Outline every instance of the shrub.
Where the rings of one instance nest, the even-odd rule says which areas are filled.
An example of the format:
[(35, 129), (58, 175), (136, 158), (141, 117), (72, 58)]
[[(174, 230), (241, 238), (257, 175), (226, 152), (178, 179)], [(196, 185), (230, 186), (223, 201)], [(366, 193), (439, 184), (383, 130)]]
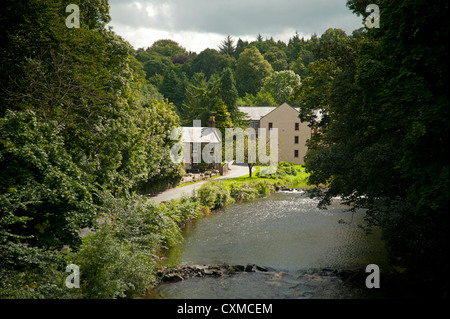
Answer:
[(257, 189), (252, 187), (251, 187), (249, 183), (232, 183), (230, 187), (230, 193), (233, 198), (237, 201), (243, 201), (255, 198), (257, 197), (259, 193)]
[(228, 205), (231, 201), (230, 191), (228, 189), (222, 182), (212, 181), (207, 183), (199, 189), (197, 191), (197, 195), (199, 199), (201, 204), (210, 208), (213, 209), (224, 207)]
[(295, 168), (294, 164), (289, 162), (280, 162), (278, 166), (277, 172), (276, 174), (282, 177), (287, 175), (291, 175), (293, 176), (297, 175), (297, 171)]
[(19, 238), (24, 242), (40, 247), (51, 248), (61, 248), (65, 245), (75, 246), (80, 244), (78, 229), (94, 225), (96, 212), (92, 201), (91, 188), (88, 184), (89, 178), (83, 171), (77, 167), (64, 147), (64, 141), (58, 134), (56, 123), (51, 122), (45, 123), (38, 120), (32, 111), (14, 112), (8, 110), (5, 116), (0, 121), (0, 242), (12, 240)]
[(0, 299), (12, 298), (17, 299), (33, 299), (78, 298), (82, 296), (78, 291), (71, 289), (67, 289), (64, 282), (67, 275), (65, 272), (66, 263), (62, 254), (48, 251), (26, 245), (9, 242), (0, 245)]
[(165, 204), (148, 201), (146, 197), (138, 195), (133, 195), (126, 199), (120, 199), (111, 197), (104, 201), (104, 206), (109, 218), (114, 222), (117, 228), (117, 237), (141, 248), (155, 252), (159, 249), (169, 247), (178, 243), (181, 238), (181, 230), (177, 223), (179, 219), (176, 214), (173, 214), (171, 208)]
[(260, 180), (253, 184), (256, 184), (258, 191), (258, 193), (262, 196), (267, 196), (274, 192), (275, 190), (275, 188), (271, 182)]
[(131, 297), (131, 296), (144, 293), (148, 287), (149, 283), (154, 281), (153, 270), (155, 265), (149, 250), (144, 250), (133, 244), (128, 241), (120, 240), (117, 235), (118, 229), (110, 225), (105, 225), (100, 231), (85, 238), (81, 248), (74, 258), (74, 263), (80, 266), (80, 279), (81, 289), (85, 297), (103, 299)]
[(197, 197), (184, 197), (178, 200), (166, 203), (166, 207), (170, 212), (172, 216), (176, 216), (180, 226), (184, 224), (188, 221), (199, 217), (203, 215), (203, 211), (201, 209), (201, 205)]

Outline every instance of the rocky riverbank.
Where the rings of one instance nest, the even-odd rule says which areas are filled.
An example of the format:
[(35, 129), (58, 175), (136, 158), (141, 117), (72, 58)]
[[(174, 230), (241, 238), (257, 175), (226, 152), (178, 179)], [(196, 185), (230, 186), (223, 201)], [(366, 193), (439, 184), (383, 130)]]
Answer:
[[(268, 267), (253, 264), (241, 265), (232, 265), (224, 263), (225, 264), (205, 265), (184, 265), (176, 267), (162, 267), (157, 274), (160, 280), (160, 283), (170, 283), (177, 282), (191, 278), (219, 277), (230, 276), (240, 273), (247, 272), (273, 273), (274, 278), (282, 278), (286, 273), (277, 271)], [(312, 269), (303, 271), (297, 274), (299, 276), (311, 280), (320, 280), (332, 277), (340, 279), (343, 283), (358, 286), (363, 286), (367, 275), (364, 271), (359, 269), (347, 270), (343, 270), (324, 268), (322, 269)]]
[(225, 264), (207, 265), (184, 265), (177, 267), (173, 268), (165, 267), (161, 268), (158, 274), (161, 282), (176, 282), (187, 279), (197, 277), (219, 277), (228, 275), (232, 275), (239, 272), (267, 272), (270, 270), (265, 267), (253, 264), (243, 265), (231, 265), (224, 263)]

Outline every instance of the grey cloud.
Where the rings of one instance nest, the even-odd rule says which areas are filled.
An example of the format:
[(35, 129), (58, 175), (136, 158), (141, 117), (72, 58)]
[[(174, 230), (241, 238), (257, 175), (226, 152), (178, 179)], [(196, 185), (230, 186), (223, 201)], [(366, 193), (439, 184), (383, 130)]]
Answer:
[[(231, 0), (227, 1), (197, 0), (188, 1), (184, 0), (138, 0), (134, 1), (110, 0), (112, 23), (134, 27), (143, 27), (171, 31), (191, 31), (203, 33), (212, 33), (238, 35), (249, 34), (278, 34), (289, 28), (296, 30), (304, 34), (321, 33), (329, 27), (340, 27), (350, 32), (355, 28), (359, 27), (360, 18), (353, 16), (350, 10), (345, 6), (346, 0), (279, 0), (275, 1), (257, 0)], [(138, 9), (140, 3), (141, 10)]]

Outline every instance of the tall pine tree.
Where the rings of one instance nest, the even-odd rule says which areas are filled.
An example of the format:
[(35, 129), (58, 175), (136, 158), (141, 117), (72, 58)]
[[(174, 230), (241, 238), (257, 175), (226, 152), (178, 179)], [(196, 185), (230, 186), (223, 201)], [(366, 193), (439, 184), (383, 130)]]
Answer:
[(223, 100), (219, 99), (216, 103), (214, 107), (216, 112), (215, 118), (216, 128), (220, 130), (223, 139), (225, 136), (225, 129), (228, 128), (232, 128), (233, 124), (230, 113), (228, 112), (227, 107)]
[(221, 98), (226, 105), (229, 113), (234, 124), (239, 120), (239, 111), (237, 106), (238, 94), (235, 83), (233, 72), (230, 68), (225, 68), (222, 73), (220, 80), (220, 94)]

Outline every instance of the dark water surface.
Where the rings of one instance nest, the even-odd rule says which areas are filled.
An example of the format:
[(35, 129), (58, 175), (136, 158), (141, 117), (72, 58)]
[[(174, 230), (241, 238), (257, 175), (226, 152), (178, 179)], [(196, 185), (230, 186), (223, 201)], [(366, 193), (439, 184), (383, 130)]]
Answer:
[(176, 283), (160, 285), (153, 293), (150, 298), (366, 298), (371, 296), (367, 290), (345, 285), (339, 277), (323, 275), (320, 270), (324, 268), (335, 269), (364, 269), (367, 264), (376, 264), (383, 268), (386, 264), (386, 253), (378, 230), (369, 235), (358, 225), (364, 225), (364, 211), (360, 210), (355, 213), (345, 211), (347, 207), (340, 205), (337, 198), (327, 210), (317, 209), (317, 202), (300, 193), (278, 193), (269, 197), (231, 205), (228, 209), (217, 212), (187, 227), (185, 234), (185, 242), (172, 250), (169, 259), (169, 264), (253, 264), (269, 267), (269, 273), (239, 273), (235, 275), (216, 278), (193, 278)]

